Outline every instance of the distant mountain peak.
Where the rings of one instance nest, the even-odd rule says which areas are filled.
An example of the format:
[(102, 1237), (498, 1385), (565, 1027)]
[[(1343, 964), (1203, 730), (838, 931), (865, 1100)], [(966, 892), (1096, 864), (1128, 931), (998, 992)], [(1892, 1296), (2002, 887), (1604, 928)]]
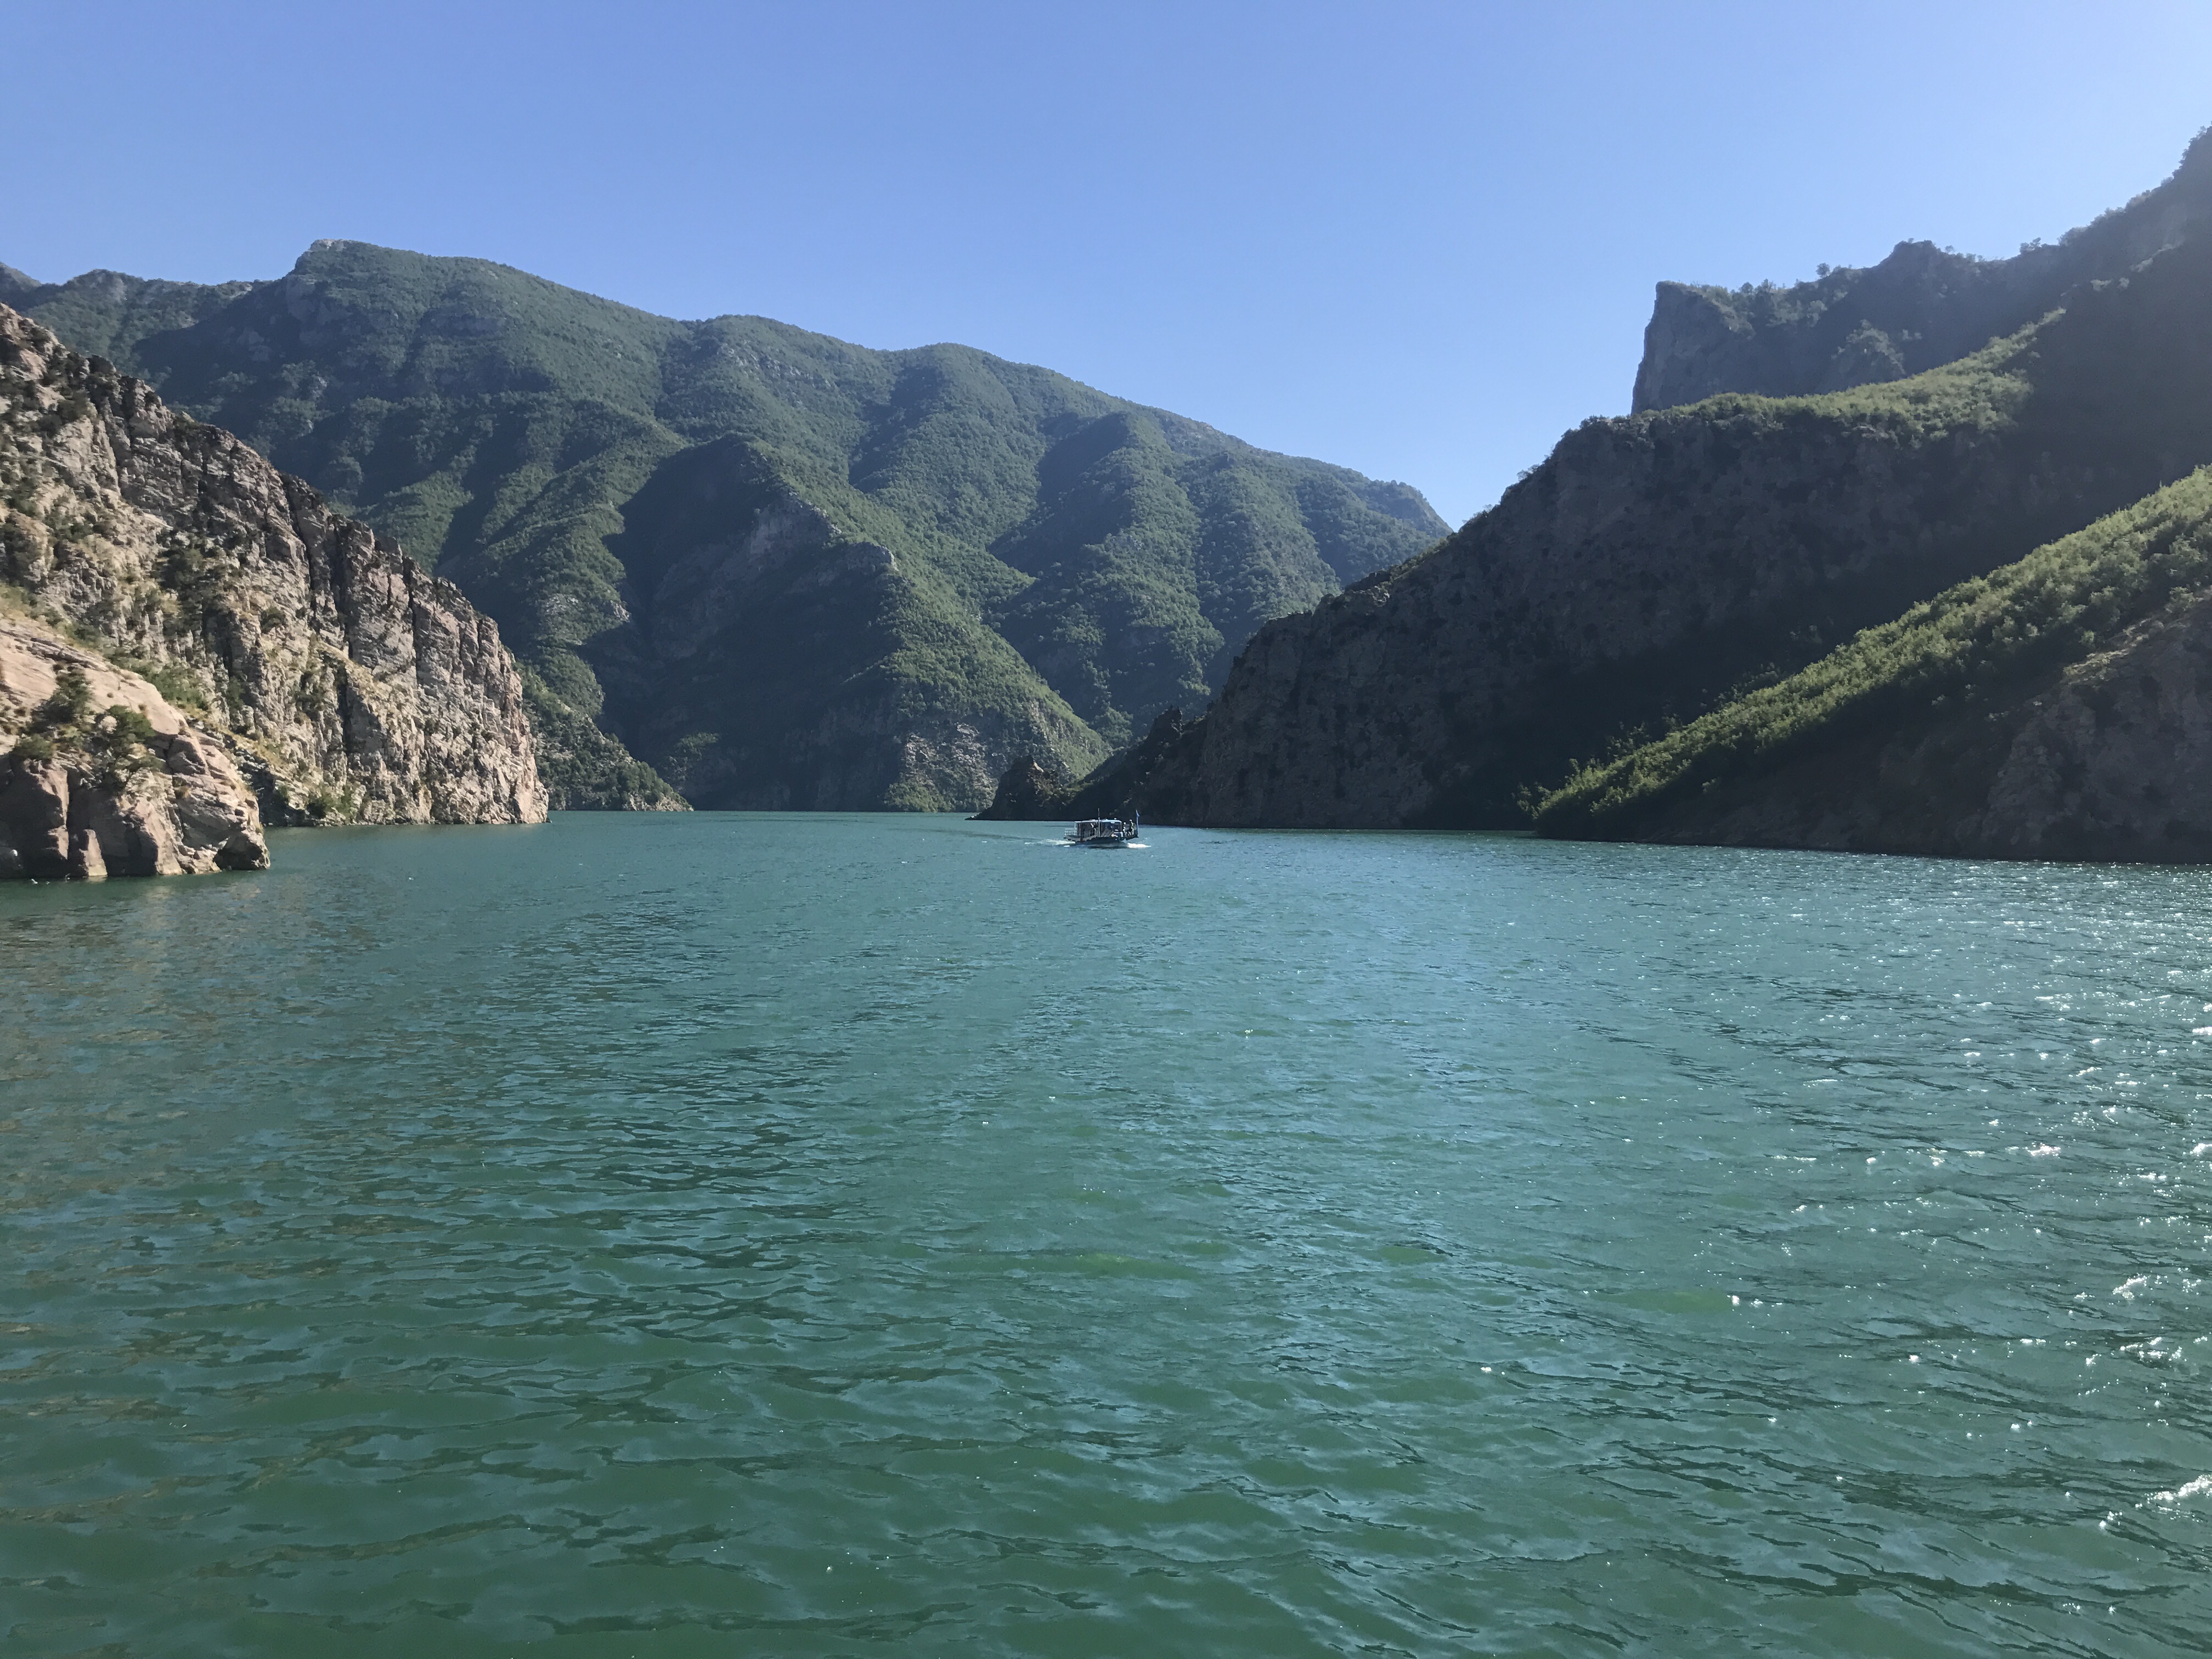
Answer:
[(215, 288), (96, 274), (39, 294), (30, 310), (68, 342), (155, 383), (179, 408), (232, 430), (462, 585), (499, 623), (524, 666), (556, 805), (651, 804), (671, 781), (703, 806), (978, 807), (1010, 759), (1031, 750), (1066, 772), (1085, 771), (1167, 706), (1205, 702), (1254, 628), (1418, 552), (1449, 530), (1415, 491), (1307, 459), (1267, 453), (1206, 425), (962, 345), (875, 351), (760, 317), (662, 318), (495, 263), (320, 238), (276, 281)]

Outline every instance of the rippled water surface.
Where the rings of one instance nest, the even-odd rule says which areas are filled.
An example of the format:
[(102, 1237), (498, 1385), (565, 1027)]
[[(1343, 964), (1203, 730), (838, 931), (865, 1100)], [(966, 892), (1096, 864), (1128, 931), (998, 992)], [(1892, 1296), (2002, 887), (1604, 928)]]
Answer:
[(2167, 1654), (2211, 1641), (2212, 874), (1419, 838), (1152, 832), (1144, 851), (1072, 852), (1032, 825), (706, 814), (562, 817), (544, 829), (285, 834), (269, 874), (0, 891), (0, 1650), (17, 1655), (1246, 1655)]

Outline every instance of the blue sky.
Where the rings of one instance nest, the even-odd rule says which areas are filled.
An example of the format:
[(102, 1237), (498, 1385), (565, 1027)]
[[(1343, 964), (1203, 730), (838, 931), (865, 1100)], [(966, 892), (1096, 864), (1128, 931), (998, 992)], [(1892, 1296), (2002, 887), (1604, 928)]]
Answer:
[(2158, 182), (2212, 114), (2212, 8), (2201, 4), (1564, 4), (1042, 3), (34, 5), (0, 0), (12, 64), (0, 118), (14, 185), (0, 213), (0, 258), (49, 281), (94, 267), (199, 280), (279, 275), (318, 236), (484, 257), (679, 317), (756, 312), (877, 347), (958, 340), (1198, 417), (1256, 442), (1414, 483), (1455, 522), (1479, 508), (1583, 416), (1625, 411), (1654, 281), (1794, 281), (1826, 263), (1869, 263), (1908, 236), (1991, 256), (2058, 233)]

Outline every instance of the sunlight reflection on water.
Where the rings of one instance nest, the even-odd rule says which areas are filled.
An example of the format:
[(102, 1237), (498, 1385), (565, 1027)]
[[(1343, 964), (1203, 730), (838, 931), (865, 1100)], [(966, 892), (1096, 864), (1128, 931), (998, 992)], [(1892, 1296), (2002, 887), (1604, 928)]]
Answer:
[(1037, 825), (707, 814), (561, 817), (544, 829), (283, 834), (266, 875), (0, 891), (10, 1011), (1, 1067), (1, 1631), (24, 1653), (624, 1654), (1508, 1652), (2165, 1653), (2190, 1646), (2212, 1612), (2206, 1274), (2212, 874), (1544, 844), (1517, 837), (1287, 836), (1147, 830), (1150, 857), (1052, 856)]

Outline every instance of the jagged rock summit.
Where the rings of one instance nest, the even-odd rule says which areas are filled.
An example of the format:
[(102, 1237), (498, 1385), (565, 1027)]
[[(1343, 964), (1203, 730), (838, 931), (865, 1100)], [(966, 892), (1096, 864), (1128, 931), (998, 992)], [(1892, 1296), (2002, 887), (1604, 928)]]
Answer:
[(1033, 757), (1024, 756), (1008, 767), (997, 781), (994, 796), (989, 805), (974, 816), (979, 821), (1048, 821), (1078, 816), (1067, 805), (1072, 792), (1066, 784), (1047, 771)]
[[(180, 752), (225, 752), (271, 823), (520, 823), (543, 820), (546, 808), (517, 670), (489, 618), (367, 526), (344, 517), (229, 434), (173, 412), (146, 385), (64, 346), (45, 328), (0, 306), (0, 594), (21, 622), (128, 683), (159, 695), (155, 708), (136, 690), (118, 702), (137, 708), (162, 744), (139, 745), (189, 772)], [(97, 749), (97, 733), (71, 720), (41, 735), (15, 696), (4, 737), (17, 774), (55, 741)]]
[(1174, 765), (1186, 725), (1181, 709), (1170, 708), (1158, 716), (1142, 740), (1089, 777), (1072, 783), (1052, 775), (1032, 757), (1024, 757), (1005, 771), (991, 805), (975, 817), (986, 821), (1048, 821), (1063, 818), (1121, 817), (1135, 811), (1139, 802), (1162, 797), (1160, 773)]
[(2052, 243), (2031, 243), (2013, 258), (1987, 259), (1956, 253), (1924, 240), (1904, 241), (1874, 267), (1835, 269), (1796, 285), (1726, 287), (1660, 282), (1634, 386), (1633, 411), (1678, 406), (1729, 392), (1778, 397), (1837, 392), (1863, 385), (1900, 380), (1960, 358), (2062, 307), (2085, 284), (2123, 279), (2147, 261), (2212, 228), (2212, 131), (2192, 142), (2174, 174), (2154, 189)]

